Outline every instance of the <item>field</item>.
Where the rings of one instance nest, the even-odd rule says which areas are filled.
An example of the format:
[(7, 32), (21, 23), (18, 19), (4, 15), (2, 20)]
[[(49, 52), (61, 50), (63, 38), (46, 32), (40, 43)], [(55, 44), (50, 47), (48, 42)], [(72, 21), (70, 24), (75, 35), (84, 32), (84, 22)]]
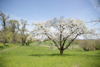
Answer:
[(64, 51), (64, 55), (60, 55), (59, 50), (55, 49), (52, 49), (48, 47), (37, 45), (34, 43), (32, 44), (29, 45), (31, 46), (23, 46), (19, 45), (11, 46), (8, 48), (4, 48), (0, 47), (0, 67), (100, 67), (100, 50), (92, 51), (88, 51), (86, 52), (79, 48), (68, 49)]

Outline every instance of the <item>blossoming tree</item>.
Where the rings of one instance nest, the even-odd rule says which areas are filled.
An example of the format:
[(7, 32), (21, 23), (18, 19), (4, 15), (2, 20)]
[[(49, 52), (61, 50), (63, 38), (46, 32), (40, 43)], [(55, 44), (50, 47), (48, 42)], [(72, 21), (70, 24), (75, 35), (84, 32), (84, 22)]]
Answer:
[[(34, 25), (34, 29), (32, 33), (33, 36), (36, 37), (40, 37), (40, 41), (41, 39), (42, 41), (43, 37), (46, 37), (54, 43), (56, 47), (60, 50), (60, 54), (62, 55), (64, 50), (68, 48), (76, 38), (80, 36), (81, 38), (83, 34), (84, 35), (91, 33), (90, 32), (86, 26), (85, 25), (83, 21), (79, 19), (75, 20), (74, 20), (71, 18), (65, 19), (62, 17), (60, 18), (56, 19), (58, 18), (53, 18), (52, 20), (48, 20), (48, 21), (35, 24)], [(68, 41), (68, 43), (65, 42)]]

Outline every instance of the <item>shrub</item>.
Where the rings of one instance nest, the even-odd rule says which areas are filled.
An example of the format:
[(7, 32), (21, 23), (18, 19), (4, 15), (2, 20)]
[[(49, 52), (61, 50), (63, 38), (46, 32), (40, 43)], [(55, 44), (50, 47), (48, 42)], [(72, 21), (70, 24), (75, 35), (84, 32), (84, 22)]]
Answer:
[(100, 50), (100, 39), (99, 39), (95, 41), (95, 45), (96, 43), (95, 48), (96, 50)]
[(95, 40), (80, 40), (79, 44), (82, 49), (86, 51), (95, 50), (96, 49), (95, 46), (96, 48)]

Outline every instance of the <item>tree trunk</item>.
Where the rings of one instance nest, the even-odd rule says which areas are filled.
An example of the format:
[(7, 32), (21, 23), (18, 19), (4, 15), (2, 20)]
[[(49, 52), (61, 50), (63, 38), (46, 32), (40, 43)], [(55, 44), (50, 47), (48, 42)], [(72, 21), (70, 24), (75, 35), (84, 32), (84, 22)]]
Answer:
[(5, 46), (6, 41), (4, 36), (3, 41), (3, 46)]
[(22, 46), (24, 46), (24, 41), (22, 41)]
[(5, 46), (5, 42), (4, 41), (3, 46)]
[(22, 46), (24, 46), (24, 39), (22, 37)]
[(12, 43), (15, 44), (15, 35), (13, 33), (13, 38)]
[(60, 50), (60, 54), (63, 55), (63, 50)]
[(13, 38), (12, 43), (13, 44), (15, 44), (15, 40)]

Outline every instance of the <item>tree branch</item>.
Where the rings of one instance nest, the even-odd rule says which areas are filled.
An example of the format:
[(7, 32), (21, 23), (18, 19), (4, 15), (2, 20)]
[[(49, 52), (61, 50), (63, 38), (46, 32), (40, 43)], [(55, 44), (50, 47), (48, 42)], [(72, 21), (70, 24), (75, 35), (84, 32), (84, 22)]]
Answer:
[(68, 48), (71, 44), (80, 34), (77, 34), (74, 39), (72, 39), (69, 43), (64, 49), (64, 50)]
[(50, 38), (45, 29), (41, 26), (42, 30), (44, 31), (46, 36), (51, 40), (52, 40), (57, 48), (60, 49), (56, 42), (55, 40), (54, 42), (54, 40)]
[(64, 41), (62, 45), (63, 48), (64, 46), (64, 45), (67, 39), (75, 32), (78, 28), (74, 31), (64, 39)]

